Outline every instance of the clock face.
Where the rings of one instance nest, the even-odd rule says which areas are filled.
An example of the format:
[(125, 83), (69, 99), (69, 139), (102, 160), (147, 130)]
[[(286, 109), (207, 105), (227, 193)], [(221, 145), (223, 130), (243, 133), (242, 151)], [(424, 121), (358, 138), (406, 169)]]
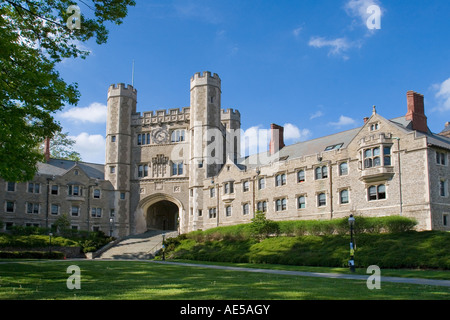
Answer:
[(169, 135), (168, 131), (162, 128), (158, 128), (160, 129), (155, 129), (152, 133), (153, 137), (153, 141), (158, 144), (166, 143), (168, 141)]

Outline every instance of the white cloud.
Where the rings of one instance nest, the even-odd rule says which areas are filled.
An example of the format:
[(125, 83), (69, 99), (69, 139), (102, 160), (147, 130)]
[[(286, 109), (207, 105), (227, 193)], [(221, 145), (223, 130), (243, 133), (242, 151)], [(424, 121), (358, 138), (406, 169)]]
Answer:
[(312, 37), (309, 42), (309, 46), (317, 48), (330, 47), (329, 55), (334, 55), (341, 56), (345, 59), (349, 59), (344, 53), (353, 47), (359, 46), (359, 44), (355, 42), (352, 42), (345, 38), (327, 39), (323, 37)]
[(450, 78), (449, 78), (440, 84), (436, 84), (433, 86), (437, 92), (435, 95), (436, 99), (439, 101), (438, 106), (433, 109), (433, 110), (444, 111), (449, 111), (450, 109)]
[(292, 34), (296, 37), (298, 37), (303, 29), (303, 27), (297, 27), (299, 28), (295, 28), (292, 32)]
[(321, 117), (325, 114), (321, 111), (319, 110), (317, 111), (310, 116), (310, 120)]
[(63, 112), (61, 115), (62, 118), (74, 121), (88, 122), (95, 123), (105, 123), (107, 114), (107, 106), (100, 103), (95, 102), (86, 107), (76, 107), (72, 108), (67, 111)]
[(294, 125), (289, 123), (285, 123), (287, 124), (284, 124), (284, 140), (294, 140), (294, 142), (305, 140), (311, 136), (311, 133), (309, 129), (301, 129)]
[(105, 160), (105, 138), (101, 135), (91, 135), (85, 132), (75, 136), (68, 137), (76, 141), (73, 149), (80, 153), (83, 162), (87, 162), (98, 163), (103, 164)]
[(341, 115), (338, 122), (330, 122), (329, 124), (338, 128), (343, 127), (341, 126), (346, 126), (355, 124), (356, 122), (355, 120), (349, 117), (348, 117)]
[(344, 5), (345, 10), (350, 17), (353, 17), (359, 19), (361, 24), (363, 24), (366, 28), (367, 26), (367, 20), (371, 15), (372, 14), (367, 12), (368, 8), (373, 5), (377, 5), (381, 9), (381, 13), (382, 15), (384, 9), (381, 8), (381, 4), (379, 0), (350, 0)]

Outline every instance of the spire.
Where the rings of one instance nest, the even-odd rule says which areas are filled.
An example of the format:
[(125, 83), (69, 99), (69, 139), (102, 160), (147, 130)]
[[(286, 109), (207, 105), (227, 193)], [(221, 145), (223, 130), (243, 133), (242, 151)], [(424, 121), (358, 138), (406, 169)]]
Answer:
[(374, 115), (378, 112), (376, 112), (376, 107), (374, 104), (373, 107), (372, 115)]

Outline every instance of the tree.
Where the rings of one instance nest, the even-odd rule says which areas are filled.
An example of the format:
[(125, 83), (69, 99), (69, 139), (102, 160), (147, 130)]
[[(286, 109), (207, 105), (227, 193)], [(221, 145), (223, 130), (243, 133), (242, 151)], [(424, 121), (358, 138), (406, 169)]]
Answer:
[(278, 235), (280, 231), (278, 223), (274, 221), (267, 219), (264, 213), (260, 211), (255, 211), (255, 218), (251, 219), (252, 223), (251, 222), (250, 228), (252, 236), (256, 238), (260, 241), (272, 235)]
[(89, 51), (84, 51), (77, 47), (77, 43), (81, 43), (95, 37), (97, 44), (105, 43), (109, 35), (104, 23), (109, 21), (119, 25), (127, 14), (128, 7), (136, 5), (134, 0), (91, 0), (91, 5), (84, 1), (80, 1), (90, 17), (81, 12), (79, 21), (80, 29), (70, 28), (73, 11), (67, 10), (74, 1), (64, 0), (7, 0), (0, 3), (0, 175), (3, 179), (11, 181), (24, 181), (32, 179), (36, 172), (38, 162), (43, 160), (43, 156), (38, 147), (46, 137), (50, 137), (62, 130), (53, 117), (54, 113), (61, 110), (66, 104), (75, 105), (79, 100), (80, 95), (77, 83), (67, 84), (60, 76), (55, 67), (63, 59), (80, 57), (84, 59), (89, 55)]
[(51, 158), (57, 159), (61, 159), (77, 161), (81, 161), (81, 156), (79, 152), (73, 150), (73, 145), (77, 142), (74, 140), (69, 138), (68, 132), (64, 133), (59, 130), (53, 137), (50, 141), (50, 152)]

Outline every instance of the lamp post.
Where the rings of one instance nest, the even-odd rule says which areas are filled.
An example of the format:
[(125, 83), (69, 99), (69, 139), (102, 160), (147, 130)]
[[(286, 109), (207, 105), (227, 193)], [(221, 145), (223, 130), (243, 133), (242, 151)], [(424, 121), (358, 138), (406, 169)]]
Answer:
[(349, 264), (350, 270), (351, 272), (355, 272), (354, 254), (355, 244), (354, 246), (353, 232), (355, 221), (355, 219), (352, 214), (349, 216), (348, 221), (350, 228), (350, 233), (351, 237), (350, 244), (350, 257)]
[(162, 251), (163, 255), (162, 260), (165, 261), (165, 232), (163, 232), (162, 237), (162, 250), (163, 252)]
[(52, 237), (53, 235), (50, 231), (49, 236), (49, 251), (50, 255), (52, 252), (51, 245), (52, 247), (51, 243)]
[(114, 229), (113, 231), (114, 225), (114, 219), (112, 216), (109, 220), (110, 224), (110, 237), (114, 236), (113, 235), (113, 233)]

